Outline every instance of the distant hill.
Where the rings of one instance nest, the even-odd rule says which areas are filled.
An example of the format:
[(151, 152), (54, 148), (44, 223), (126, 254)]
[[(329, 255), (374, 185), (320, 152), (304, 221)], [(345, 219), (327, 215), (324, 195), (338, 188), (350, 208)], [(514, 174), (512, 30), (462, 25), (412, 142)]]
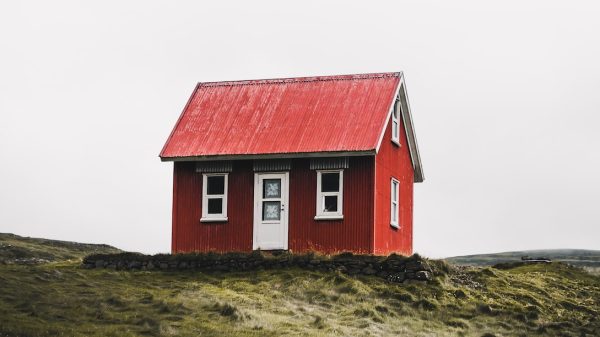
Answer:
[(490, 254), (481, 254), (461, 256), (446, 258), (445, 260), (454, 264), (469, 266), (490, 266), (501, 263), (520, 261), (522, 257), (529, 257), (534, 258), (543, 257), (581, 267), (596, 269), (600, 268), (600, 250), (566, 249), (551, 249), (549, 250), (533, 250), (506, 252)]
[(87, 244), (74, 242), (24, 237), (18, 235), (5, 233), (0, 233), (0, 264), (33, 264), (82, 258), (87, 255), (94, 253), (116, 253), (121, 251), (117, 248), (103, 244)]

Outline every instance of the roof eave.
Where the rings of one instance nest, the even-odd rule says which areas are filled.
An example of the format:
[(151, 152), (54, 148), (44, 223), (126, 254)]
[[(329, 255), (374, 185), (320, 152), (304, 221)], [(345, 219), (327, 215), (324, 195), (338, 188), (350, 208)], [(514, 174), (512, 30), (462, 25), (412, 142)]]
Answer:
[(192, 93), (189, 97), (187, 102), (179, 116), (165, 143), (162, 148), (160, 153), (159, 156), (162, 161), (163, 155), (172, 137), (176, 130), (193, 98), (198, 90), (200, 86), (200, 83), (197, 83)]
[(284, 153), (262, 154), (244, 154), (222, 155), (208, 155), (196, 156), (174, 157), (168, 157), (160, 156), (161, 161), (166, 162), (204, 161), (233, 160), (271, 159), (311, 158), (332, 157), (368, 156), (374, 156), (376, 153), (375, 149), (370, 150), (352, 151), (333, 151), (317, 152), (295, 153)]

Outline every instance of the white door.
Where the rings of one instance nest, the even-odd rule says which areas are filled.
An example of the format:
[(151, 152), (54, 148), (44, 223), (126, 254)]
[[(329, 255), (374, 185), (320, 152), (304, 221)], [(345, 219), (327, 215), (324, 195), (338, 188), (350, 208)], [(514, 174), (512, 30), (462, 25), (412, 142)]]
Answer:
[(269, 250), (288, 249), (288, 183), (289, 173), (255, 173), (255, 183), (253, 241), (253, 249)]

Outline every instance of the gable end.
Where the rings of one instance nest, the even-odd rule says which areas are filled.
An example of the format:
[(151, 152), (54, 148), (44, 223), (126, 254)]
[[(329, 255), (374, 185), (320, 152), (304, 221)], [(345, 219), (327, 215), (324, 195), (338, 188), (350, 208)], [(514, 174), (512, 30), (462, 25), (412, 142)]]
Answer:
[(390, 123), (391, 115), (393, 111), (396, 100), (399, 100), (401, 105), (401, 114), (402, 122), (404, 126), (404, 130), (406, 134), (409, 152), (411, 159), (414, 172), (414, 182), (419, 183), (424, 181), (424, 176), (413, 122), (407, 95), (406, 92), (406, 86), (403, 72), (400, 72), (400, 79), (393, 99), (391, 102), (385, 124), (381, 131), (376, 149), (376, 153), (378, 153), (382, 143), (387, 124)]

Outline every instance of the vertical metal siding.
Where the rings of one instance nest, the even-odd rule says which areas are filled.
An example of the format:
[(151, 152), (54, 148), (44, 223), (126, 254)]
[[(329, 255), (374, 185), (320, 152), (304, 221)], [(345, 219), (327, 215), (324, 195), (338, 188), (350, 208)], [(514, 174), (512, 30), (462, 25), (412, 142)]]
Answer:
[[(406, 255), (411, 255), (413, 251), (413, 193), (414, 173), (407, 144), (407, 138), (402, 124), (400, 128), (400, 148), (391, 142), (391, 123), (388, 122), (380, 149), (375, 161), (375, 215), (374, 238), (374, 253), (384, 255), (392, 253), (400, 253)], [(400, 184), (400, 209), (399, 213), (400, 228), (396, 229), (390, 226), (391, 178), (396, 178)]]
[(291, 159), (273, 159), (269, 160), (253, 160), (253, 170), (256, 172), (268, 172), (289, 171), (291, 168)]
[(343, 220), (314, 220), (316, 213), (316, 171), (310, 169), (310, 159), (300, 159), (294, 160), (293, 169), (290, 174), (290, 180), (289, 249), (295, 252), (303, 252), (313, 250), (325, 253), (333, 253), (345, 251), (350, 251), (358, 253), (371, 253), (371, 233), (373, 226), (373, 187), (374, 157), (370, 156), (350, 158), (349, 168), (344, 171), (344, 192)]
[(177, 241), (178, 235), (177, 228), (176, 224), (178, 223), (178, 218), (177, 214), (178, 204), (178, 173), (177, 175), (178, 169), (178, 164), (174, 162), (173, 169), (173, 179), (172, 214), (172, 229), (171, 248), (172, 252), (177, 252)]
[[(349, 168), (344, 171), (344, 219), (332, 221), (314, 221), (316, 210), (316, 172), (309, 167), (309, 159), (294, 159), (290, 173), (289, 220), (289, 249), (297, 253), (312, 250), (328, 253), (347, 251), (359, 253), (373, 253), (372, 244), (374, 204), (374, 156), (349, 158)], [(173, 225), (173, 252), (212, 251), (248, 251), (252, 250), (254, 178), (252, 161), (233, 161), (233, 170), (229, 175), (228, 216), (229, 221), (225, 223), (200, 223), (201, 207), (202, 175), (195, 172), (194, 162), (175, 162)]]
[(207, 162), (196, 162), (196, 172), (203, 173), (223, 173), (232, 171), (232, 161), (209, 161)]
[(312, 158), (310, 161), (310, 169), (317, 169), (321, 170), (330, 169), (345, 169), (349, 167), (349, 157), (338, 157), (336, 158)]
[(228, 189), (228, 222), (200, 223), (202, 188), (202, 175), (195, 172), (195, 164), (191, 162), (175, 163), (176, 179), (175, 183), (177, 187), (174, 198), (175, 205), (174, 210), (173, 239), (173, 252), (212, 251), (224, 252), (229, 251), (250, 251), (252, 247), (253, 190), (254, 184), (251, 161), (239, 161), (234, 163), (233, 171), (229, 174)]

